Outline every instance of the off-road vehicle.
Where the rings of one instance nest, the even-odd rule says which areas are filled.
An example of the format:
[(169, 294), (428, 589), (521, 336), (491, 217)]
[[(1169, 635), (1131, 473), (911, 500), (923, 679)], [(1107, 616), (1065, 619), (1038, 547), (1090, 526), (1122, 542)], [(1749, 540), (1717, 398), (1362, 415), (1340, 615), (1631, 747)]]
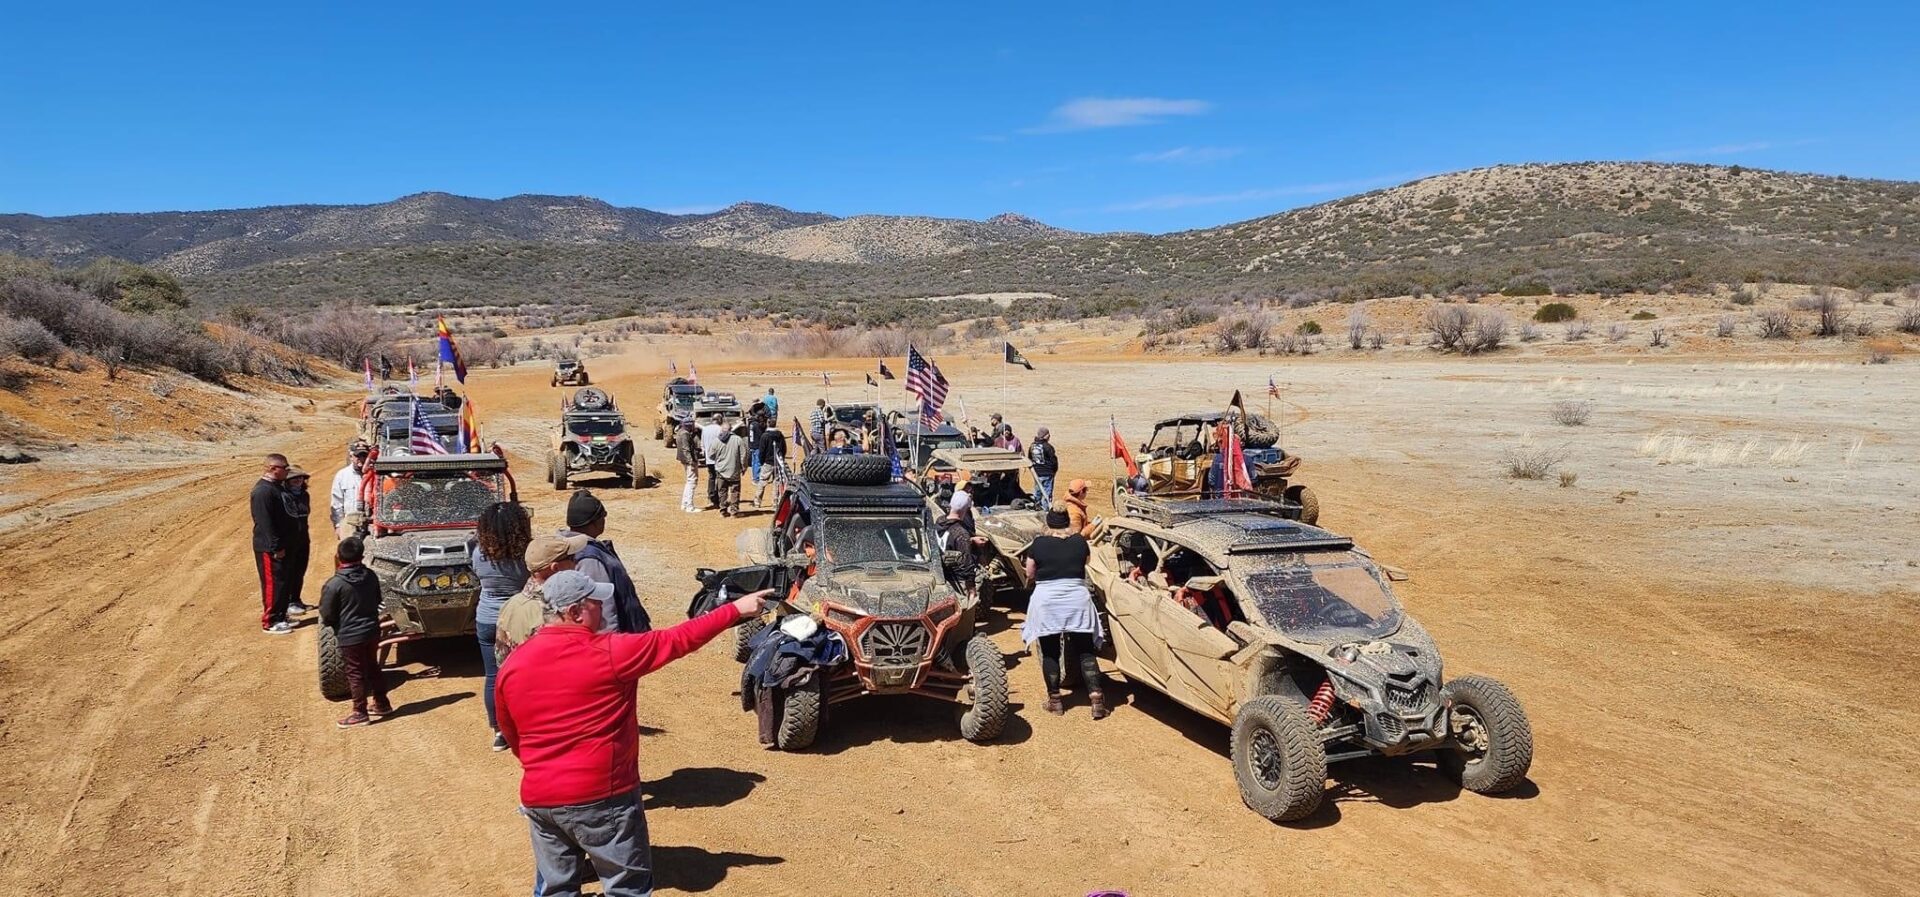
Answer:
[(455, 450), (459, 428), (459, 414), (441, 403), (429, 401), (388, 402), (381, 406), (373, 430), (374, 436), (370, 443), (392, 456), (410, 453), (410, 448), (413, 412), (416, 406), (443, 445), (450, 451)]
[(624, 417), (606, 392), (596, 387), (583, 387), (563, 401), (561, 419), (551, 438), (547, 462), (547, 478), (556, 490), (566, 490), (573, 475), (596, 471), (616, 473), (626, 480), (629, 487), (639, 489), (646, 477), (646, 466), (634, 440), (627, 435)]
[[(1310, 488), (1290, 481), (1301, 460), (1277, 446), (1278, 430), (1266, 416), (1247, 414), (1243, 423), (1236, 412), (1206, 411), (1166, 418), (1157, 423), (1150, 440), (1140, 446), (1142, 471), (1147, 479), (1148, 492), (1153, 495), (1206, 498), (1219, 497), (1222, 491), (1215, 463), (1220, 453), (1219, 434), (1222, 422), (1239, 428), (1248, 473), (1256, 495), (1289, 505), (1292, 518), (1311, 525), (1317, 524), (1320, 509), (1319, 500)], [(1123, 477), (1114, 481), (1115, 507), (1128, 487)]]
[[(1003, 655), (987, 637), (976, 633), (976, 603), (949, 585), (933, 520), (923, 496), (910, 485), (892, 482), (889, 461), (883, 455), (810, 455), (790, 482), (769, 526), (741, 534), (741, 556), (748, 564), (784, 566), (798, 585), (770, 622), (778, 626), (785, 615), (805, 614), (845, 643), (848, 658), (800, 687), (782, 692), (776, 746), (784, 750), (801, 750), (813, 742), (829, 706), (873, 694), (914, 694), (960, 704), (959, 728), (964, 738), (982, 743), (998, 737), (1008, 715), (1008, 687)], [(736, 573), (706, 571), (701, 580), (708, 588)], [(761, 626), (742, 626), (739, 659), (746, 660), (744, 645)]]
[(1129, 496), (1119, 517), (1106, 520), (1094, 536), (1088, 575), (1108, 624), (1115, 662), (1125, 676), (1231, 728), (1231, 762), (1243, 799), (1250, 808), (1275, 821), (1300, 820), (1321, 804), (1330, 762), (1370, 756), (1408, 756), (1430, 751), (1443, 771), (1475, 793), (1500, 793), (1520, 786), (1529, 769), (1533, 748), (1528, 718), (1511, 692), (1497, 680), (1473, 675), (1443, 681), (1441, 655), (1425, 630), (1399, 607), (1384, 570), (1348, 539), (1289, 518), (1292, 510), (1274, 501), (1244, 499), (1168, 499)]
[(551, 379), (550, 385), (554, 387), (567, 386), (590, 386), (590, 378), (584, 363), (576, 359), (557, 359)]
[(676, 376), (666, 383), (662, 403), (657, 407), (658, 415), (655, 430), (655, 438), (669, 443), (676, 428), (692, 417), (694, 407), (705, 391), (704, 387)]
[(918, 471), (925, 469), (934, 452), (945, 449), (967, 448), (972, 446), (964, 433), (949, 422), (930, 427), (925, 426), (917, 409), (889, 411), (887, 417), (889, 429), (906, 469)]
[(1025, 454), (1000, 448), (950, 448), (933, 451), (918, 480), (934, 515), (944, 514), (955, 489), (974, 483), (974, 512), (976, 533), (988, 539), (985, 551), (977, 560), (979, 567), (977, 579), (981, 603), (987, 605), (1030, 588), (1021, 554), (1045, 528), (1044, 510), (1038, 507), (1022, 483), (1021, 474), (1032, 466)]
[[(410, 640), (473, 635), (475, 631), (475, 608), (479, 587), (467, 549), (482, 511), (493, 502), (517, 500), (517, 491), (505, 459), (498, 454), (392, 455), (375, 451), (362, 478), (361, 497), (369, 513), (350, 517), (347, 523), (366, 538), (366, 564), (376, 575), (382, 588), (383, 614), (380, 648), (384, 650)], [(319, 634), (319, 681), (323, 696), (338, 701), (349, 696), (344, 661), (333, 629), (323, 626)]]
[(709, 419), (718, 418), (722, 426), (730, 430), (743, 419), (744, 410), (733, 393), (729, 392), (709, 390), (700, 396), (693, 405), (691, 411), (698, 425), (704, 425)]

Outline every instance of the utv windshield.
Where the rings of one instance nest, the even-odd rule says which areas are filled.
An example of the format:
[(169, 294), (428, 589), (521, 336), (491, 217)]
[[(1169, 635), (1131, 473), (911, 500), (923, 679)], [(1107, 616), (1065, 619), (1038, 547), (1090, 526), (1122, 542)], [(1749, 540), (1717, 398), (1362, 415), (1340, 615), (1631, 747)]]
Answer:
[(1203, 428), (1198, 422), (1182, 422), (1175, 424), (1163, 424), (1155, 430), (1147, 446), (1148, 453), (1156, 456), (1173, 453), (1182, 450), (1204, 450), (1206, 439)]
[(507, 494), (505, 476), (496, 472), (422, 471), (418, 472), (393, 472), (380, 475), (376, 484), (377, 494), (374, 506), (374, 522), (384, 527), (401, 528), (444, 528), (474, 525), (483, 510)]
[(1307, 554), (1303, 563), (1255, 566), (1245, 577), (1254, 604), (1268, 624), (1295, 639), (1322, 644), (1336, 644), (1356, 640), (1382, 638), (1399, 630), (1401, 611), (1377, 568), (1352, 553), (1339, 552), (1323, 558)]
[(624, 432), (624, 421), (619, 418), (572, 418), (567, 421), (568, 430), (574, 435), (584, 437), (598, 437), (618, 435)]
[(832, 567), (841, 568), (863, 565), (907, 565), (930, 566), (929, 529), (921, 514), (895, 514), (891, 515), (834, 515), (826, 518), (824, 528), (826, 555)]

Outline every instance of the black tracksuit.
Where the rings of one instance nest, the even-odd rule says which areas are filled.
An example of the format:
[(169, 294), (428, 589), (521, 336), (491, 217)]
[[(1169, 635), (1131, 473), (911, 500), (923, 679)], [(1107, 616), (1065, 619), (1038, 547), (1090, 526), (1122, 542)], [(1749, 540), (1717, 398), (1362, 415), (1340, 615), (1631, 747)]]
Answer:
[(260, 621), (263, 629), (286, 620), (291, 595), (286, 550), (295, 526), (284, 500), (284, 492), (278, 483), (262, 478), (255, 483), (250, 496), (250, 506), (253, 524), (252, 548), (261, 586), (263, 613)]
[(288, 606), (303, 605), (303, 590), (305, 574), (309, 565), (311, 546), (311, 538), (307, 520), (311, 509), (311, 489), (297, 493), (283, 487), (282, 496), (291, 527), (284, 542)]

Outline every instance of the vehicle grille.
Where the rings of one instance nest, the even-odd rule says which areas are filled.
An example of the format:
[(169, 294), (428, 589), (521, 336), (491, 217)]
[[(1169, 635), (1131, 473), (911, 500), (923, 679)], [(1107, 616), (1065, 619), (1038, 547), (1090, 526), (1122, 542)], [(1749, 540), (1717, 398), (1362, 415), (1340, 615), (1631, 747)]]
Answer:
[(1418, 713), (1424, 711), (1429, 705), (1427, 691), (1424, 687), (1409, 691), (1390, 687), (1386, 691), (1386, 697), (1389, 707), (1398, 713)]
[(877, 668), (917, 666), (926, 656), (931, 637), (929, 631), (918, 622), (885, 622), (872, 625), (861, 637), (860, 646), (869, 664)]
[(1390, 714), (1380, 714), (1376, 717), (1382, 739), (1387, 742), (1394, 742), (1400, 740), (1405, 735), (1405, 727), (1400, 719)]

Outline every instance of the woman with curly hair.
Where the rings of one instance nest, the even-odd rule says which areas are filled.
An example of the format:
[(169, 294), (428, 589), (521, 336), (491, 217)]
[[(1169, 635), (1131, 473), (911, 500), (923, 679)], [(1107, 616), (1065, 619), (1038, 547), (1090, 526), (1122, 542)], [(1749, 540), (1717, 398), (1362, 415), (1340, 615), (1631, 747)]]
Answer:
[(492, 750), (504, 751), (507, 746), (497, 727), (494, 690), (498, 669), (495, 647), (496, 632), (501, 608), (509, 598), (521, 591), (530, 575), (523, 557), (531, 539), (531, 525), (529, 512), (517, 502), (498, 502), (487, 506), (478, 519), (475, 539), (469, 543), (469, 553), (480, 590), (476, 611), (476, 629), (484, 673), (483, 701), (489, 727), (493, 733)]

